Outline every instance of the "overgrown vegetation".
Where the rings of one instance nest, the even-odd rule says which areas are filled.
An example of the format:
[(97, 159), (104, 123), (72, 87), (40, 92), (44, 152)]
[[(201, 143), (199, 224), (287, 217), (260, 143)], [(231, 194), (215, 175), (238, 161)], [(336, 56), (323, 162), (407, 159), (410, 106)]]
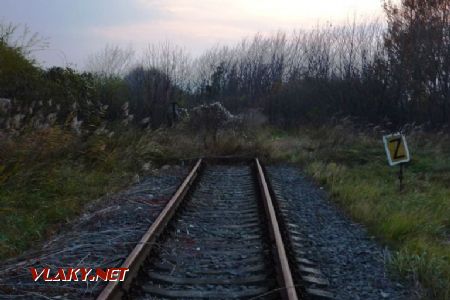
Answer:
[[(399, 6), (385, 2), (386, 28), (378, 22), (356, 23), (335, 27), (324, 27), (267, 37), (259, 35), (231, 47), (215, 47), (194, 60), (180, 48), (169, 44), (150, 46), (140, 59), (134, 59), (134, 51), (111, 46), (89, 59), (88, 72), (81, 73), (69, 68), (43, 69), (28, 55), (41, 41), (26, 29), (18, 40), (13, 37), (18, 27), (0, 24), (0, 219), (0, 259), (16, 255), (57, 231), (60, 226), (80, 213), (86, 203), (105, 194), (114, 192), (164, 164), (203, 155), (257, 155), (269, 161), (287, 161), (301, 165), (306, 172), (328, 188), (334, 200), (355, 219), (367, 225), (370, 231), (394, 250), (392, 269), (421, 282), (433, 298), (450, 299), (450, 159), (450, 140), (448, 133), (450, 110), (450, 1), (403, 0)], [(406, 168), (406, 191), (399, 194), (395, 168), (387, 167), (380, 137), (384, 132), (400, 129), (407, 133), (414, 160)], [(229, 122), (204, 114), (198, 104), (220, 102), (234, 114)]]
[(134, 129), (107, 131), (87, 137), (81, 137), (72, 132), (55, 127), (14, 137), (0, 144), (1, 169), (0, 216), (5, 222), (1, 229), (0, 252), (3, 257), (17, 254), (58, 230), (59, 226), (77, 215), (86, 203), (105, 194), (114, 192), (164, 164), (206, 155), (235, 155), (258, 156), (269, 162), (291, 162), (299, 165), (320, 184), (326, 186), (332, 197), (352, 218), (366, 225), (372, 233), (394, 250), (391, 262), (393, 270), (421, 283), (429, 292), (431, 298), (444, 299), (449, 297), (450, 262), (449, 183), (450, 177), (450, 138), (442, 133), (429, 135), (418, 128), (408, 131), (408, 139), (414, 160), (406, 167), (404, 192), (399, 192), (396, 168), (388, 168), (379, 130), (375, 128), (370, 131), (355, 127), (340, 120), (339, 125), (325, 125), (319, 128), (306, 127), (288, 132), (272, 128), (249, 128), (239, 132), (231, 130), (220, 131), (218, 140), (205, 149), (201, 135), (192, 134), (189, 128), (183, 127), (143, 131)]
[(72, 132), (55, 127), (32, 132), (0, 142), (0, 218), (2, 222), (2, 227), (0, 231), (0, 257), (4, 258), (8, 256), (15, 255), (29, 248), (38, 241), (58, 231), (61, 224), (66, 222), (76, 216), (87, 203), (101, 196), (118, 190), (134, 176), (133, 160), (127, 159), (127, 143), (131, 148), (134, 144), (132, 135), (125, 142), (123, 136), (117, 140), (113, 140), (100, 136), (92, 136), (86, 139), (81, 138)]
[[(273, 125), (289, 128), (307, 124), (319, 124), (327, 121), (332, 117), (350, 117), (362, 124), (379, 124), (396, 130), (408, 123), (418, 123), (429, 129), (448, 127), (450, 108), (450, 1), (416, 1), (404, 0), (399, 4), (385, 3), (386, 25), (379, 21), (361, 22), (354, 20), (345, 25), (318, 27), (312, 30), (298, 30), (288, 34), (281, 32), (271, 36), (258, 35), (243, 40), (234, 46), (214, 47), (194, 60), (181, 48), (169, 43), (149, 46), (139, 58), (133, 50), (110, 46), (89, 58), (87, 68), (90, 72), (80, 74), (70, 69), (55, 68), (43, 70), (25, 58), (30, 42), (23, 47), (11, 42), (14, 30), (13, 26), (0, 26), (0, 50), (3, 54), (0, 59), (0, 97), (15, 100), (10, 116), (22, 119), (26, 110), (30, 118), (48, 118), (50, 114), (57, 114), (58, 123), (83, 121), (82, 127), (89, 127), (92, 115), (112, 121), (126, 119), (130, 122), (155, 129), (173, 122), (172, 103), (186, 108), (219, 101), (235, 114), (254, 109), (260, 109)], [(51, 100), (62, 109), (36, 110), (36, 103)]]
[(398, 168), (388, 167), (381, 139), (381, 133), (366, 132), (347, 126), (340, 125), (335, 127), (325, 126), (319, 128), (301, 129), (292, 135), (282, 134), (271, 141), (273, 158), (283, 161), (287, 160), (302, 165), (306, 172), (317, 180), (319, 184), (326, 186), (333, 199), (355, 220), (367, 225), (371, 233), (395, 250), (390, 264), (394, 270), (419, 282), (429, 289), (428, 297), (434, 299), (448, 299), (450, 295), (450, 197), (450, 137), (440, 134), (426, 134), (419, 129), (409, 132), (408, 141), (412, 150), (413, 160), (406, 168), (405, 179), (406, 189), (399, 193)]

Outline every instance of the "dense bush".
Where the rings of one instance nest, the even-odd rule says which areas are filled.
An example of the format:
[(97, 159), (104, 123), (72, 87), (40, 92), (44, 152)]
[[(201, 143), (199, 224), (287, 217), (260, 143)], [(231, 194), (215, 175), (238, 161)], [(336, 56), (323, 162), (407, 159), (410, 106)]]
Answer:
[(36, 95), (36, 91), (40, 89), (41, 75), (41, 71), (35, 67), (33, 61), (31, 61), (18, 50), (8, 46), (6, 43), (0, 40), (0, 97), (7, 98), (18, 98), (26, 100), (30, 100)]
[[(2, 40), (0, 47), (0, 98), (15, 98), (15, 113), (27, 116), (17, 118), (36, 122), (35, 114), (43, 114), (48, 120), (48, 114), (57, 114), (57, 122), (78, 125), (85, 129), (101, 124), (105, 120), (139, 124), (156, 128), (172, 124), (172, 103), (191, 107), (218, 101), (235, 114), (252, 109), (261, 109), (273, 124), (291, 128), (306, 123), (323, 123), (334, 117), (350, 116), (361, 123), (391, 124), (392, 129), (398, 129), (406, 123), (420, 123), (432, 128), (448, 125), (450, 113), (450, 1), (414, 1), (404, 0), (399, 4), (384, 3), (387, 22), (385, 29), (379, 22), (359, 23), (355, 21), (346, 25), (321, 27), (307, 31), (296, 31), (289, 35), (281, 32), (269, 37), (259, 35), (244, 40), (233, 47), (228, 46), (212, 48), (195, 60), (191, 60), (180, 48), (166, 44), (150, 47), (139, 64), (132, 64), (133, 51), (110, 46), (90, 59), (91, 73), (79, 73), (72, 69), (52, 68), (44, 71), (28, 59), (22, 48), (9, 45)], [(56, 111), (48, 108), (44, 111), (38, 104), (50, 100), (59, 107)]]

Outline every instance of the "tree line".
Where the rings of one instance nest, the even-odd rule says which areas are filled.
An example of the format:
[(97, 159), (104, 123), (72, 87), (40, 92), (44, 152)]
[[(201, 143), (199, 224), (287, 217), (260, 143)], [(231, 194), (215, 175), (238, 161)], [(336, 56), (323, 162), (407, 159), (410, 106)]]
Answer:
[(29, 57), (28, 49), (36, 45), (38, 38), (31, 34), (22, 44), (12, 41), (13, 25), (0, 27), (0, 98), (13, 99), (14, 105), (9, 115), (20, 121), (47, 124), (51, 113), (53, 122), (76, 124), (83, 121), (83, 126), (95, 126), (105, 121), (120, 121), (155, 128), (169, 124), (173, 104), (187, 108), (218, 101), (235, 114), (257, 109), (262, 112), (272, 124), (287, 128), (305, 124), (326, 122), (335, 117), (352, 117), (356, 122), (380, 124), (397, 128), (408, 123), (423, 124), (430, 128), (447, 126), (450, 118), (450, 0), (402, 0), (399, 5), (387, 1), (383, 2), (386, 19), (382, 21), (361, 22), (354, 20), (339, 26), (325, 25), (309, 30), (297, 30), (290, 33), (279, 32), (271, 36), (257, 35), (245, 39), (233, 46), (219, 46), (211, 48), (195, 59), (183, 49), (168, 43), (149, 46), (139, 58), (132, 49), (109, 46), (89, 57), (84, 74), (69, 68), (40, 69)]

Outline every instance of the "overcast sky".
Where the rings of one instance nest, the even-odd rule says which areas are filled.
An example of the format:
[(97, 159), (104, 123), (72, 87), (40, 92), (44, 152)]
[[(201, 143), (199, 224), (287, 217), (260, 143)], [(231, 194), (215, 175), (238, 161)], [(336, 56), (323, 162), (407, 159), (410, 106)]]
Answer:
[(107, 44), (131, 45), (136, 49), (141, 49), (147, 44), (168, 41), (183, 46), (194, 54), (198, 54), (203, 50), (218, 43), (231, 43), (258, 32), (269, 34), (278, 30), (288, 30), (310, 27), (330, 21), (334, 24), (344, 22), (355, 15), (366, 17), (378, 16), (382, 15), (381, 0), (229, 0), (225, 1), (219, 0), (0, 0), (0, 22), (9, 22), (28, 25), (32, 31), (39, 32), (41, 36), (47, 37), (50, 43), (49, 49), (34, 54), (44, 66), (55, 65), (64, 66), (68, 62), (74, 67), (83, 68), (88, 55), (102, 48)]

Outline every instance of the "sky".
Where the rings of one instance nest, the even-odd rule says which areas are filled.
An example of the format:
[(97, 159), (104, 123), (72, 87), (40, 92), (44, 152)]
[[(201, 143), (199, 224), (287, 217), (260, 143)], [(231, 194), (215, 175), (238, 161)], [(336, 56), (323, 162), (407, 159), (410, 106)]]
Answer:
[(257, 33), (270, 34), (280, 30), (290, 31), (294, 29), (308, 28), (327, 23), (338, 24), (352, 19), (355, 15), (359, 18), (371, 18), (382, 15), (381, 0), (225, 0), (0, 0), (0, 22), (25, 25), (48, 40), (49, 48), (33, 53), (38, 62), (44, 66), (69, 66), (79, 69), (84, 69), (88, 55), (97, 52), (107, 44), (142, 49), (147, 45), (170, 41), (183, 47), (194, 55), (198, 55), (207, 48), (219, 44), (230, 44)]

